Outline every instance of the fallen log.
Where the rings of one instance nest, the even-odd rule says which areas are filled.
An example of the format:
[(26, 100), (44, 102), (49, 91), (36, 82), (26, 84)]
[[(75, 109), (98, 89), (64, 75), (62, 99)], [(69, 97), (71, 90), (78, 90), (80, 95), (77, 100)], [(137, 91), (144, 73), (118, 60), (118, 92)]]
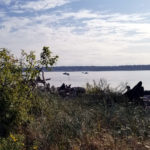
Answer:
[(137, 104), (144, 105), (143, 99), (142, 98), (144, 95), (144, 87), (142, 85), (142, 81), (138, 82), (131, 90), (128, 86), (127, 92), (124, 93), (124, 94), (129, 100), (129, 101), (133, 102)]
[(62, 97), (69, 96), (78, 96), (86, 93), (86, 92), (85, 88), (81, 87), (71, 87), (71, 85), (67, 85), (63, 83), (59, 88), (58, 86), (58, 91), (59, 95), (64, 96)]

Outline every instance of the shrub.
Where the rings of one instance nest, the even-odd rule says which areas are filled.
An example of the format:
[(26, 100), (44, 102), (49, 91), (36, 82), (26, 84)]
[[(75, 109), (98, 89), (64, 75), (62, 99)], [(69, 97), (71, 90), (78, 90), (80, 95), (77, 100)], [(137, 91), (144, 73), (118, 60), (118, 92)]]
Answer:
[(23, 150), (25, 148), (24, 141), (24, 136), (19, 134), (14, 134), (10, 133), (10, 135), (6, 138), (0, 138), (0, 144), (1, 142), (0, 146), (0, 150)]
[(33, 51), (28, 54), (23, 51), (22, 56), (20, 60), (16, 59), (7, 49), (1, 49), (0, 54), (0, 137), (8, 137), (10, 132), (15, 131), (20, 126), (27, 122), (32, 118), (29, 112), (30, 112), (32, 106), (32, 102), (34, 98), (34, 92), (33, 92), (35, 80), (39, 75), (42, 70), (43, 72), (43, 66), (45, 65), (46, 67), (51, 66), (55, 63), (58, 57), (58, 56), (51, 57), (51, 51), (50, 53), (49, 47), (43, 47), (43, 51), (41, 54), (41, 59), (36, 61), (36, 57)]

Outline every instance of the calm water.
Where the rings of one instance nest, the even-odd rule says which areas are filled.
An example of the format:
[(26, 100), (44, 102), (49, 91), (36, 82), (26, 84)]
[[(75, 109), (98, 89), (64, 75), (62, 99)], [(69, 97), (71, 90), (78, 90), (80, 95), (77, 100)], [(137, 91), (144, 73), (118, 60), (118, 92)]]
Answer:
[(63, 83), (70, 84), (73, 86), (81, 86), (85, 87), (87, 82), (93, 84), (93, 80), (97, 82), (97, 83), (101, 80), (99, 79), (103, 79), (107, 80), (107, 83), (110, 84), (111, 87), (115, 88), (126, 83), (132, 87), (138, 82), (141, 81), (143, 82), (144, 89), (149, 90), (150, 90), (150, 71), (106, 71), (102, 72), (88, 72), (88, 74), (84, 74), (81, 72), (69, 72), (70, 76), (64, 75), (63, 76), (63, 72), (45, 72), (45, 77), (47, 78), (51, 78), (51, 80), (49, 81), (51, 85), (59, 86)]

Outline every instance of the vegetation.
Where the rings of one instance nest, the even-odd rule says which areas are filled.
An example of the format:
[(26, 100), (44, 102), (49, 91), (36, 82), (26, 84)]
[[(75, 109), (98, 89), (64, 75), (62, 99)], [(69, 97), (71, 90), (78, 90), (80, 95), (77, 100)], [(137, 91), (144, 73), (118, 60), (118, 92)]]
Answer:
[(29, 54), (22, 52), (22, 59), (18, 60), (5, 49), (0, 52), (0, 109), (0, 150), (76, 150), (146, 150), (150, 149), (150, 110), (133, 104), (128, 102), (127, 98), (122, 95), (121, 91), (117, 91), (110, 88), (108, 84), (102, 80), (97, 86), (96, 82), (92, 85), (87, 84), (86, 94), (78, 96), (67, 97), (63, 98), (56, 93), (52, 94), (48, 91), (43, 91), (39, 88), (35, 88), (32, 83), (36, 80), (42, 70), (42, 66), (53, 66), (58, 57), (56, 56), (52, 57), (48, 47), (44, 47), (41, 55), (41, 59), (37, 61), (33, 52)]
[[(39, 75), (42, 70), (42, 68), (45, 64), (46, 67), (50, 65), (51, 66), (55, 63), (58, 57), (59, 56), (56, 56), (52, 57), (50, 51), (48, 47), (43, 47), (43, 50), (41, 54), (41, 59), (37, 61), (34, 52), (30, 52), (30, 54), (25, 53), (23, 50), (22, 55), (22, 56), (20, 60), (16, 59), (13, 55), (11, 55), (9, 51), (3, 48), (0, 52), (0, 132), (1, 142), (5, 144), (4, 145), (8, 146), (9, 144), (7, 143), (10, 143), (10, 138), (15, 142), (17, 141), (14, 135), (12, 134), (20, 134), (16, 136), (18, 136), (22, 138), (23, 126), (29, 122), (33, 119), (34, 119), (32, 113), (31, 115), (33, 99), (35, 99), (36, 94), (35, 96), (33, 89), (34, 88), (33, 84), (36, 79)], [(4, 147), (6, 146), (0, 145), (1, 149), (9, 149)], [(20, 148), (20, 144), (17, 143), (18, 147), (19, 150)], [(14, 147), (16, 148), (11, 147), (11, 149), (17, 149), (15, 145)], [(5, 142), (4, 138), (8, 139)]]

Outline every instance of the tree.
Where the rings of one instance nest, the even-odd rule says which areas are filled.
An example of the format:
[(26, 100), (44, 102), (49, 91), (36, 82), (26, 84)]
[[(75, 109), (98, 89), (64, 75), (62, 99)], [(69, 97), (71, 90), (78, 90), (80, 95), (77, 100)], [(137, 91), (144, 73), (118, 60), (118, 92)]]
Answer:
[(1, 49), (0, 54), (0, 136), (3, 137), (7, 137), (12, 130), (13, 132), (16, 128), (29, 120), (31, 116), (29, 114), (32, 103), (32, 101), (34, 97), (33, 86), (35, 86), (31, 83), (36, 80), (36, 79), (39, 75), (42, 70), (43, 72), (43, 67), (46, 66), (46, 68), (51, 67), (54, 65), (58, 58), (58, 56), (51, 56), (51, 52), (48, 47), (43, 47), (43, 51), (42, 51), (40, 60), (36, 60), (36, 57), (33, 51), (28, 54), (24, 51), (22, 51), (22, 55), (21, 59), (17, 59), (6, 49)]

